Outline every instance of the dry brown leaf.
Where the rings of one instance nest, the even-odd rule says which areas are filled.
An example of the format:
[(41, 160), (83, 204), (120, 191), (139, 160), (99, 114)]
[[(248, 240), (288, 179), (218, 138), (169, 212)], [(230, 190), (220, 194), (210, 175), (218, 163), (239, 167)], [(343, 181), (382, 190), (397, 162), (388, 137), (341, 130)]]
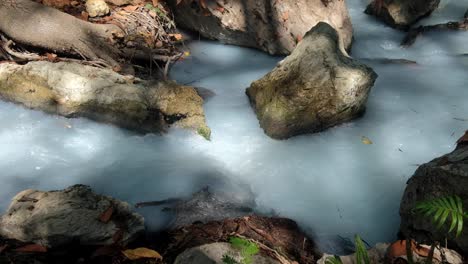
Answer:
[(156, 6), (154, 7), (158, 6), (159, 2), (159, 0), (152, 0), (153, 6)]
[(53, 62), (57, 60), (57, 54), (50, 53), (46, 53), (47, 59), (49, 62)]
[(81, 19), (85, 21), (88, 21), (89, 17), (89, 15), (86, 11), (82, 11), (81, 14)]
[(112, 205), (107, 209), (100, 215), (99, 220), (104, 223), (108, 223), (110, 220), (112, 216), (114, 209)]
[(173, 38), (177, 41), (181, 41), (183, 38), (182, 34), (175, 33), (177, 34), (169, 34), (169, 36)]
[(47, 252), (47, 248), (41, 245), (35, 244), (29, 244), (15, 249), (16, 252)]
[(364, 136), (361, 137), (361, 141), (363, 144), (370, 145), (374, 143), (368, 138)]
[(206, 0), (199, 0), (199, 2), (200, 6), (204, 9), (208, 9), (207, 8)]
[(153, 250), (147, 248), (141, 247), (143, 248), (129, 249), (128, 249), (122, 252), (129, 260), (136, 260), (144, 258), (161, 259), (162, 259), (162, 256), (157, 252)]
[(135, 5), (130, 5), (123, 8), (125, 11), (131, 12), (133, 12), (140, 6)]

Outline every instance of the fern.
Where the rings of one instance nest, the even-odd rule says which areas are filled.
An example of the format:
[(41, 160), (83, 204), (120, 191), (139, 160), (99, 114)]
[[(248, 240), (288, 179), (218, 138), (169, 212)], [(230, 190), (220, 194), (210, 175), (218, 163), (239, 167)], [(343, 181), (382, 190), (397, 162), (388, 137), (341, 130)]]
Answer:
[[(371, 264), (367, 249), (364, 243), (358, 234), (355, 237), (355, 251), (356, 263), (359, 264)], [(331, 257), (329, 257), (325, 260), (325, 264), (341, 264), (343, 263), (340, 258), (341, 257), (335, 256)]]
[(242, 259), (240, 264), (252, 264), (253, 262), (253, 256), (257, 254), (259, 251), (259, 247), (255, 243), (245, 239), (237, 237), (231, 237), (229, 241), (229, 242), (232, 246), (240, 251)]
[(359, 235), (356, 235), (355, 237), (356, 259), (357, 264), (370, 264), (370, 259), (368, 255), (367, 249), (365, 245)]
[(342, 262), (339, 256), (332, 256), (334, 257), (329, 257), (325, 260), (325, 264), (342, 264)]
[(467, 216), (463, 209), (463, 203), (460, 197), (456, 195), (453, 196), (436, 198), (428, 201), (423, 201), (416, 204), (415, 211), (419, 213), (423, 214), (427, 217), (432, 216), (432, 219), (438, 229), (439, 229), (451, 218), (448, 234), (449, 233), (456, 230), (456, 238), (462, 233), (464, 220)]

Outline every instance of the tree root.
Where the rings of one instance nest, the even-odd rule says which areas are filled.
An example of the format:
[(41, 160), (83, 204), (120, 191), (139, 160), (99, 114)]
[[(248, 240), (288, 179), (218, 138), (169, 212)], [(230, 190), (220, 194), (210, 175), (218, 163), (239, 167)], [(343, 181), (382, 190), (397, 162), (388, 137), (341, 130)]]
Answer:
[(464, 31), (468, 30), (468, 18), (466, 17), (465, 16), (464, 20), (456, 22), (448, 22), (443, 24), (439, 24), (426, 26), (418, 26), (420, 27), (410, 29), (409, 31), (401, 43), (402, 46), (407, 47), (411, 46), (416, 40), (418, 36), (422, 35), (422, 34), (430, 31), (449, 30), (459, 30)]

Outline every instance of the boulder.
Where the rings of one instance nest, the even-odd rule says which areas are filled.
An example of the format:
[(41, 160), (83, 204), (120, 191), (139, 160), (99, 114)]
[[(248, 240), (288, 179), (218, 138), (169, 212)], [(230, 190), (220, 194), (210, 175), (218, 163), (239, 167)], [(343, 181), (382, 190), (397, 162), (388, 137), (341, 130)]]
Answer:
[(292, 54), (279, 63), (272, 71), (260, 79), (252, 83), (246, 92), (256, 113), (262, 127), (267, 135), (276, 139), (283, 139), (303, 133), (318, 132), (335, 125), (348, 121), (361, 115), (364, 111), (368, 95), (377, 75), (371, 68), (348, 57), (345, 51), (339, 48), (338, 41), (339, 37), (335, 29), (324, 22), (320, 22), (305, 35)]
[(410, 0), (412, 1), (404, 0), (374, 0), (366, 7), (365, 13), (375, 16), (389, 25), (393, 27), (406, 30), (412, 25), (420, 19), (430, 14), (438, 7), (440, 0)]
[(130, 76), (123, 76), (110, 70), (87, 66), (78, 63), (62, 62), (55, 63), (40, 61), (21, 65), (8, 63), (0, 64), (0, 99), (21, 104), (29, 108), (41, 110), (50, 113), (70, 117), (85, 117), (98, 121), (113, 124), (142, 133), (158, 133), (166, 131), (169, 126), (192, 129), (209, 140), (210, 130), (206, 124), (203, 107), (203, 100), (193, 87), (179, 85), (171, 81), (148, 82), (142, 81)]
[[(207, 244), (189, 249), (180, 254), (175, 260), (174, 264), (188, 264), (186, 263), (195, 264), (227, 264), (223, 260), (223, 256), (229, 256), (236, 260), (238, 263), (242, 263), (242, 256), (240, 252), (228, 243), (219, 242), (217, 243)], [(278, 261), (266, 256), (258, 255), (259, 254), (252, 256), (252, 263), (259, 264), (281, 264)]]
[(261, 0), (229, 1), (207, 1), (191, 0), (187, 1), (169, 0), (178, 26), (198, 32), (205, 37), (218, 40), (224, 43), (257, 48), (272, 54), (289, 55), (307, 31), (321, 21), (329, 23), (339, 32), (340, 42), (346, 49), (350, 49), (352, 41), (353, 31), (351, 22), (346, 5), (346, 1), (342, 0), (283, 0), (279, 1)]
[[(410, 237), (422, 242), (431, 242), (432, 240), (445, 241), (448, 228), (437, 229), (431, 217), (426, 217), (422, 215), (414, 213), (416, 203), (439, 197), (457, 195), (462, 199), (465, 209), (468, 204), (468, 144), (459, 144), (455, 150), (448, 154), (442, 156), (420, 166), (408, 181), (401, 201), (400, 208), (401, 223), (400, 228), (401, 233), (406, 237)], [(464, 230), (459, 237), (455, 237), (452, 233), (448, 236), (449, 244), (460, 249), (465, 253), (468, 253), (468, 238), (467, 225), (465, 222)]]
[(132, 212), (129, 204), (110, 197), (93, 193), (90, 187), (82, 185), (75, 185), (64, 190), (47, 192), (29, 189), (18, 193), (14, 198), (5, 215), (0, 218), (0, 236), (21, 241), (35, 243), (51, 248), (57, 247), (77, 242), (81, 245), (110, 245), (118, 241), (124, 245), (138, 237), (144, 230), (144, 222), (143, 217), (136, 213)]

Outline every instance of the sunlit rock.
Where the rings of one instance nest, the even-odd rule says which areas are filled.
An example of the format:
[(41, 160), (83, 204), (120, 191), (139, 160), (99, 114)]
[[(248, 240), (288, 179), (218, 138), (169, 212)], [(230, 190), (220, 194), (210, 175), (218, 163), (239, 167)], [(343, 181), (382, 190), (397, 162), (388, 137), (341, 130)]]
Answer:
[(193, 87), (179, 85), (174, 82), (146, 82), (137, 80), (132, 77), (122, 76), (110, 70), (97, 68), (74, 63), (61, 62), (57, 63), (43, 62), (31, 62), (25, 65), (5, 64), (0, 64), (0, 99), (21, 104), (29, 108), (42, 110), (48, 113), (62, 115), (68, 117), (86, 117), (98, 121), (113, 124), (143, 133), (164, 132), (171, 126), (195, 130), (195, 131), (209, 140), (211, 131), (206, 124), (203, 107), (203, 100)]
[(365, 11), (368, 14), (373, 15), (384, 21), (387, 24), (396, 28), (406, 29), (423, 17), (428, 15), (438, 7), (440, 0), (410, 0), (412, 1), (404, 0), (375, 0), (368, 5)]
[(283, 139), (303, 133), (318, 132), (335, 125), (354, 119), (363, 113), (369, 92), (377, 76), (372, 69), (348, 57), (345, 52), (339, 48), (337, 32), (329, 25), (321, 22), (306, 34), (293, 53), (278, 64), (276, 68), (262, 78), (252, 83), (246, 92), (256, 112), (261, 126), (267, 135), (277, 139)]
[(290, 54), (298, 42), (309, 29), (321, 21), (329, 23), (338, 31), (343, 46), (347, 49), (351, 47), (353, 32), (351, 21), (347, 10), (346, 1), (342, 0), (292, 0), (272, 1), (268, 0), (228, 1), (182, 1), (170, 0), (178, 26), (196, 31), (208, 38), (219, 40), (224, 43), (258, 48), (271, 54)]
[(109, 14), (110, 10), (109, 6), (107, 4), (104, 0), (87, 0), (86, 3), (86, 10), (91, 18), (92, 17), (104, 16), (108, 14)]
[(109, 197), (96, 194), (88, 186), (80, 185), (75, 185), (64, 190), (47, 192), (35, 190), (26, 190), (19, 193), (15, 196), (8, 210), (0, 219), (0, 235), (7, 238), (36, 243), (48, 247), (55, 247), (77, 242), (81, 245), (109, 245), (115, 243), (116, 236), (121, 236), (120, 243), (125, 244), (137, 238), (144, 229), (144, 221), (142, 216), (131, 211), (130, 205), (124, 202)]

